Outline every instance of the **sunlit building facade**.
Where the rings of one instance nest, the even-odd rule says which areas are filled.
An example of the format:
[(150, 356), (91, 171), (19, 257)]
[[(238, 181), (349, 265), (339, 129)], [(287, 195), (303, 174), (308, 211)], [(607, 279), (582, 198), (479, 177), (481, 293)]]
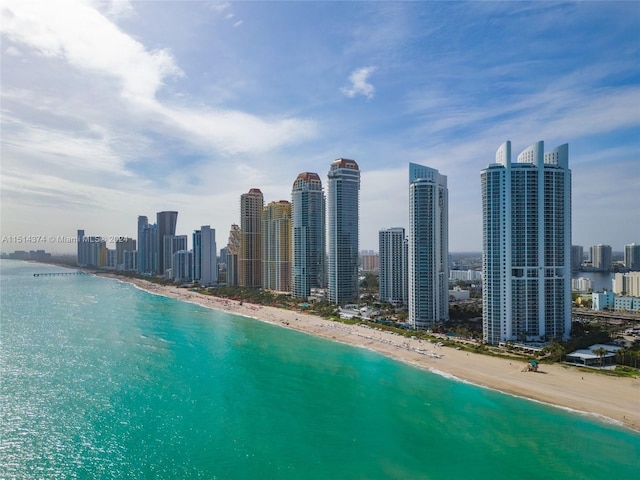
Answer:
[(264, 201), (262, 192), (256, 188), (252, 188), (248, 193), (242, 194), (240, 204), (240, 250), (238, 258), (238, 282), (239, 286), (254, 288), (258, 288), (262, 287), (262, 213), (264, 206)]
[(504, 341), (542, 341), (569, 337), (571, 324), (571, 173), (568, 167), (568, 144), (563, 145), (545, 154), (543, 142), (537, 142), (518, 155), (516, 162), (511, 161), (511, 144), (508, 140), (497, 150), (495, 163), (481, 171), (483, 221), (483, 339), (492, 345)]
[(262, 225), (263, 258), (262, 273), (263, 277), (262, 287), (273, 291), (290, 293), (291, 289), (291, 273), (292, 269), (291, 258), (291, 203), (284, 200), (269, 203), (263, 210)]
[(379, 296), (380, 300), (396, 305), (406, 305), (408, 300), (408, 244), (404, 228), (400, 227), (379, 230)]
[(328, 175), (328, 299), (330, 303), (341, 304), (355, 302), (359, 296), (358, 264), (359, 260), (359, 206), (360, 172), (358, 164), (354, 160), (339, 158), (332, 163)]
[(296, 298), (307, 299), (313, 289), (326, 288), (326, 230), (325, 221), (326, 201), (320, 177), (317, 173), (309, 172), (304, 172), (299, 174), (294, 182), (291, 195), (292, 237), (292, 296)]
[(429, 329), (436, 323), (448, 320), (449, 295), (448, 290), (448, 197), (447, 178), (435, 169), (410, 162), (409, 169), (409, 227), (408, 250), (408, 298), (409, 322), (415, 329)]

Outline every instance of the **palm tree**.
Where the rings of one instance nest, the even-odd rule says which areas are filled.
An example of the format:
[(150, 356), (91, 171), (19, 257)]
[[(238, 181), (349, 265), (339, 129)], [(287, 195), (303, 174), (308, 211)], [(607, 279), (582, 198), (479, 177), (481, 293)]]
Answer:
[(603, 359), (606, 354), (607, 356), (608, 351), (602, 347), (597, 348), (599, 349), (593, 350), (593, 352), (594, 354), (599, 356), (600, 358), (600, 366), (603, 367)]

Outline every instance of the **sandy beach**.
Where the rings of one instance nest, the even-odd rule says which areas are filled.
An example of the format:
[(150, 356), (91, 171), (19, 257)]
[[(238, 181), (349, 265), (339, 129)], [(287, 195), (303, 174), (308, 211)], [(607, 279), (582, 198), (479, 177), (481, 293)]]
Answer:
[(526, 363), (461, 351), (421, 340), (413, 340), (390, 332), (382, 331), (362, 325), (349, 325), (298, 312), (272, 307), (249, 304), (202, 294), (170, 286), (161, 286), (141, 279), (130, 279), (112, 275), (105, 276), (130, 283), (148, 292), (184, 301), (192, 302), (206, 307), (253, 318), (275, 325), (296, 330), (332, 340), (370, 349), (388, 357), (425, 369), (452, 376), (471, 383), (511, 394), (593, 415), (604, 417), (608, 420), (640, 432), (640, 379), (606, 376), (562, 364), (542, 365), (538, 372), (524, 372)]

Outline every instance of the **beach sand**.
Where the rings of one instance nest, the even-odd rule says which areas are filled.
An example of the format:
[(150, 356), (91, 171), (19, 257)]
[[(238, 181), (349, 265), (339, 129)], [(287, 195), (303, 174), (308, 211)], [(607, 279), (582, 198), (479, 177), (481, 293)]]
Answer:
[(587, 414), (600, 416), (613, 422), (640, 432), (640, 379), (635, 378), (607, 376), (563, 364), (541, 365), (538, 372), (523, 372), (526, 362), (476, 354), (437, 345), (424, 340), (413, 340), (391, 332), (383, 331), (363, 325), (348, 325), (299, 312), (266, 306), (255, 305), (198, 293), (192, 291), (171, 286), (162, 286), (140, 279), (131, 279), (108, 274), (104, 276), (131, 283), (145, 291), (231, 313), (254, 318), (278, 326), (292, 329), (348, 344), (367, 348), (386, 356), (421, 368), (452, 376), (470, 383)]

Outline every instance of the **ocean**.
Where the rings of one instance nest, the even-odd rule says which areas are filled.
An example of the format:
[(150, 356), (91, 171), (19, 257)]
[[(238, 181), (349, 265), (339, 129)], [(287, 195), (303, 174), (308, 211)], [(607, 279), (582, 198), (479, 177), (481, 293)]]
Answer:
[(0, 478), (5, 479), (388, 479), (560, 479), (635, 478), (640, 468), (640, 434), (601, 419), (506, 395), (409, 366), (364, 349), (344, 345), (249, 319), (146, 293), (120, 281), (90, 276), (33, 277), (35, 272), (69, 272), (65, 268), (8, 260), (0, 260)]

